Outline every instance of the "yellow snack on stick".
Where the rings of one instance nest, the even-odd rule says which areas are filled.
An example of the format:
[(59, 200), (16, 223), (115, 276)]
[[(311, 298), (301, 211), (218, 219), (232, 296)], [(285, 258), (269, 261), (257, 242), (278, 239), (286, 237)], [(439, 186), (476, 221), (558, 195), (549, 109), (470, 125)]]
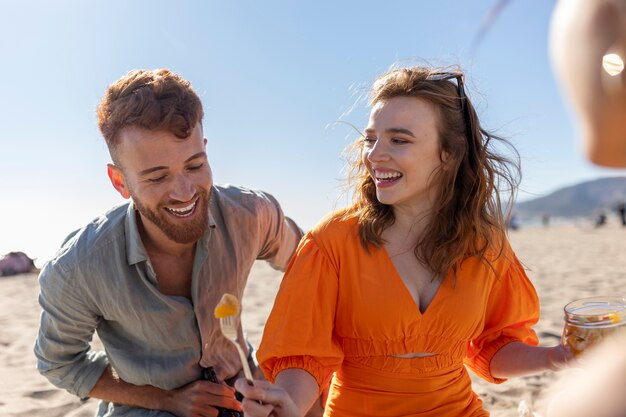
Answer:
[(215, 308), (214, 313), (215, 317), (219, 319), (231, 316), (235, 316), (239, 314), (240, 308), (239, 303), (237, 297), (231, 294), (225, 293), (218, 304)]

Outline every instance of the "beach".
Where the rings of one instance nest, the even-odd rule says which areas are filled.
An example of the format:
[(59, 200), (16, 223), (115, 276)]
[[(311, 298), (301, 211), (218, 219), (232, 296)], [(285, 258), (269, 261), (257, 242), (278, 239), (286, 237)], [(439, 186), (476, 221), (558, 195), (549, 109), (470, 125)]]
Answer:
[[(564, 224), (552, 227), (523, 228), (509, 233), (511, 243), (537, 290), (541, 304), (541, 319), (535, 328), (542, 344), (547, 346), (559, 343), (563, 325), (563, 306), (573, 299), (602, 295), (615, 295), (626, 296), (626, 230), (612, 221), (604, 227), (595, 229), (588, 225)], [(36, 274), (0, 278), (0, 416), (7, 417), (37, 416), (48, 417), (93, 417), (96, 407), (96, 400), (83, 401), (54, 387), (37, 373), (32, 349), (39, 323), (38, 286)], [(475, 390), (480, 396), (493, 417), (518, 417), (518, 404), (523, 400), (537, 413), (542, 413), (547, 401), (542, 393), (556, 381), (557, 375), (547, 374), (512, 379), (500, 385), (490, 384), (472, 376)], [(269, 313), (282, 275), (263, 263), (257, 263), (252, 272), (243, 302), (243, 324), (252, 344), (258, 345), (266, 318)]]

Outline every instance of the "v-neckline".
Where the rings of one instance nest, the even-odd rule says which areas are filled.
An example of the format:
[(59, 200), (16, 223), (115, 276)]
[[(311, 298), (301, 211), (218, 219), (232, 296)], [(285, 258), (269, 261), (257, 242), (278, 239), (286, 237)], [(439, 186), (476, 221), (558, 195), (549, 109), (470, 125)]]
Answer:
[(416, 311), (419, 317), (424, 317), (431, 309), (438, 299), (444, 285), (447, 275), (441, 280), (440, 284), (431, 301), (424, 311), (422, 312), (418, 304), (420, 300), (415, 300), (412, 295), (398, 271), (385, 246), (381, 244), (381, 247), (383, 254), (390, 266), (393, 271), (393, 278), (401, 288), (400, 292), (404, 293)]

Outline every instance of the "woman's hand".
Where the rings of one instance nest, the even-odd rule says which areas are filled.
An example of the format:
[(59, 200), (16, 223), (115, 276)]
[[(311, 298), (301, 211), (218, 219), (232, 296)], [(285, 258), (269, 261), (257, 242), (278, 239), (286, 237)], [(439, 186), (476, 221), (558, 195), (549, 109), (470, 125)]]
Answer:
[(569, 346), (564, 346), (560, 344), (546, 349), (546, 357), (549, 369), (553, 371), (559, 371), (571, 365), (575, 360), (573, 352)]
[(497, 378), (506, 378), (524, 376), (539, 373), (547, 370), (558, 371), (568, 366), (575, 360), (572, 350), (568, 347), (564, 347), (561, 345), (551, 347), (533, 346), (525, 344), (521, 342), (511, 342), (503, 347), (495, 353), (491, 360), (490, 369), (493, 376)]
[(245, 397), (241, 404), (246, 417), (300, 417), (298, 408), (290, 396), (282, 387), (265, 381), (255, 380), (254, 386), (249, 385), (245, 379), (238, 379), (235, 384), (235, 388)]

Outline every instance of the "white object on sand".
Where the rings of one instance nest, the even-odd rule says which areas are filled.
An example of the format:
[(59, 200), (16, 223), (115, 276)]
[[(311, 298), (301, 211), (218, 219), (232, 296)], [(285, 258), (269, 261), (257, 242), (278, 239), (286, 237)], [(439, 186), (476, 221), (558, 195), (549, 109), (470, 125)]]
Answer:
[(531, 411), (527, 404), (525, 400), (521, 400), (518, 405), (518, 409), (519, 417), (540, 417), (542, 416), (538, 414)]

